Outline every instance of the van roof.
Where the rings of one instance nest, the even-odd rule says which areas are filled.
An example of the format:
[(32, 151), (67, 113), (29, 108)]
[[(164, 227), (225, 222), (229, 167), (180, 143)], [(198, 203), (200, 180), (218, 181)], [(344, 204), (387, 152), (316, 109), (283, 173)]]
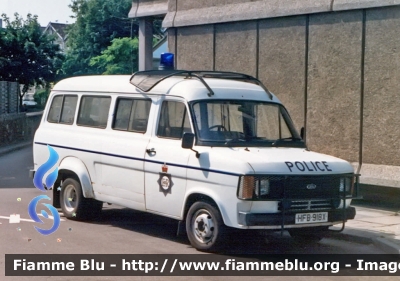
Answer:
[[(189, 100), (194, 100), (210, 98), (223, 98), (260, 100), (271, 101), (280, 103), (278, 99), (272, 94), (257, 80), (260, 84), (255, 84), (244, 79), (234, 79), (221, 77), (211, 78), (209, 76), (198, 78), (198, 77), (183, 75), (172, 75), (164, 79), (152, 79), (151, 75), (153, 74), (163, 77), (159, 75), (161, 71), (145, 71), (138, 72), (131, 76), (127, 75), (103, 75), (81, 76), (64, 79), (57, 83), (52, 90), (56, 92), (62, 91), (75, 92), (115, 93), (124, 93), (128, 94), (137, 93), (141, 93), (147, 95), (155, 94), (179, 96)], [(142, 84), (134, 85), (135, 79), (141, 78), (147, 75), (146, 87)], [(206, 72), (209, 73), (224, 73), (222, 72)]]
[(147, 92), (149, 91), (162, 81), (172, 77), (180, 76), (186, 79), (194, 78), (199, 80), (208, 90), (210, 96), (214, 94), (212, 89), (209, 86), (205, 79), (206, 78), (210, 78), (223, 79), (233, 81), (241, 81), (251, 83), (258, 85), (272, 98), (271, 94), (259, 80), (249, 75), (235, 72), (217, 71), (199, 71), (177, 70), (151, 70), (149, 71), (140, 71), (133, 74), (130, 80), (131, 83), (141, 90)]

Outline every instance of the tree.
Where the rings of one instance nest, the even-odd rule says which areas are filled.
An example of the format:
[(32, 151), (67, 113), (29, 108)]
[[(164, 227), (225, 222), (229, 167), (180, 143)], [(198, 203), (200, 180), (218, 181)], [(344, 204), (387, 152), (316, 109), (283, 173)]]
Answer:
[(122, 38), (117, 38), (112, 40), (112, 44), (99, 56), (93, 57), (90, 61), (89, 65), (97, 68), (98, 71), (103, 74), (130, 74), (137, 70), (138, 59), (138, 39), (136, 38), (133, 39), (126, 37)]
[(37, 16), (27, 15), (26, 21), (15, 12), (15, 18), (12, 22), (5, 14), (1, 14), (6, 25), (5, 29), (1, 30), (0, 43), (0, 80), (10, 81), (14, 81), (24, 85), (21, 93), (20, 104), (22, 104), (22, 97), (32, 85), (45, 85), (56, 80), (58, 71), (61, 67), (64, 57), (58, 44), (54, 43), (55, 38), (51, 35), (43, 34), (37, 20)]
[(116, 38), (129, 37), (133, 34), (137, 34), (137, 25), (132, 25), (131, 19), (127, 17), (132, 4), (132, 0), (72, 0), (71, 8), (77, 21), (71, 27), (68, 32), (67, 51), (66, 61), (63, 65), (63, 70), (66, 76), (89, 74), (98, 74), (104, 71), (97, 66), (89, 64), (92, 58), (101, 55), (104, 50), (110, 45), (112, 40)]

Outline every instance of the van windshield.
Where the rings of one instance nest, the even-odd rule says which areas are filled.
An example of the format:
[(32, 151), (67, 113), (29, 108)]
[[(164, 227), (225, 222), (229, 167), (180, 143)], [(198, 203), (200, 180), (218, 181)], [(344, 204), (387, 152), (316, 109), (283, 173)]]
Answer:
[(304, 143), (296, 131), (286, 110), (280, 104), (263, 102), (239, 100), (219, 100), (207, 101), (194, 102), (192, 105), (194, 123), (198, 135), (197, 145), (226, 146), (247, 146), (245, 147), (268, 146), (305, 147)]

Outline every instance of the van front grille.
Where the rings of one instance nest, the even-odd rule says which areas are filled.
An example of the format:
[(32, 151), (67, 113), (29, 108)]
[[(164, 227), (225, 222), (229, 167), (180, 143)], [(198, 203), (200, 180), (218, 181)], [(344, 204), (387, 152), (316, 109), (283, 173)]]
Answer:
[[(333, 207), (332, 200), (295, 200), (291, 202), (290, 206), (287, 210), (286, 208), (285, 211), (290, 210), (296, 211), (299, 210), (323, 210), (332, 209)], [(281, 205), (279, 209), (281, 210)]]

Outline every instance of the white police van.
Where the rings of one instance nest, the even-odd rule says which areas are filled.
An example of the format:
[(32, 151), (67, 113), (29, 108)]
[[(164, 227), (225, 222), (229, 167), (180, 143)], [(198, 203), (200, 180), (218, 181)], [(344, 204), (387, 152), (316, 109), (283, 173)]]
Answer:
[(58, 153), (58, 177), (53, 189), (53, 205), (61, 208), (66, 218), (81, 219), (101, 210), (103, 201), (172, 218), (186, 223), (187, 235), (193, 247), (210, 252), (220, 245), (229, 229), (288, 230), (293, 237), (308, 240), (319, 240), (327, 231), (329, 226), (344, 223), (355, 216), (355, 208), (350, 206), (351, 200), (358, 196), (358, 177), (349, 163), (334, 157), (309, 151), (294, 126), (286, 110), (276, 96), (271, 93), (255, 78), (239, 73), (204, 71), (154, 70), (138, 72), (130, 76), (93, 76), (70, 78), (57, 83), (52, 91), (34, 140), (34, 171), (48, 159), (48, 144)]

